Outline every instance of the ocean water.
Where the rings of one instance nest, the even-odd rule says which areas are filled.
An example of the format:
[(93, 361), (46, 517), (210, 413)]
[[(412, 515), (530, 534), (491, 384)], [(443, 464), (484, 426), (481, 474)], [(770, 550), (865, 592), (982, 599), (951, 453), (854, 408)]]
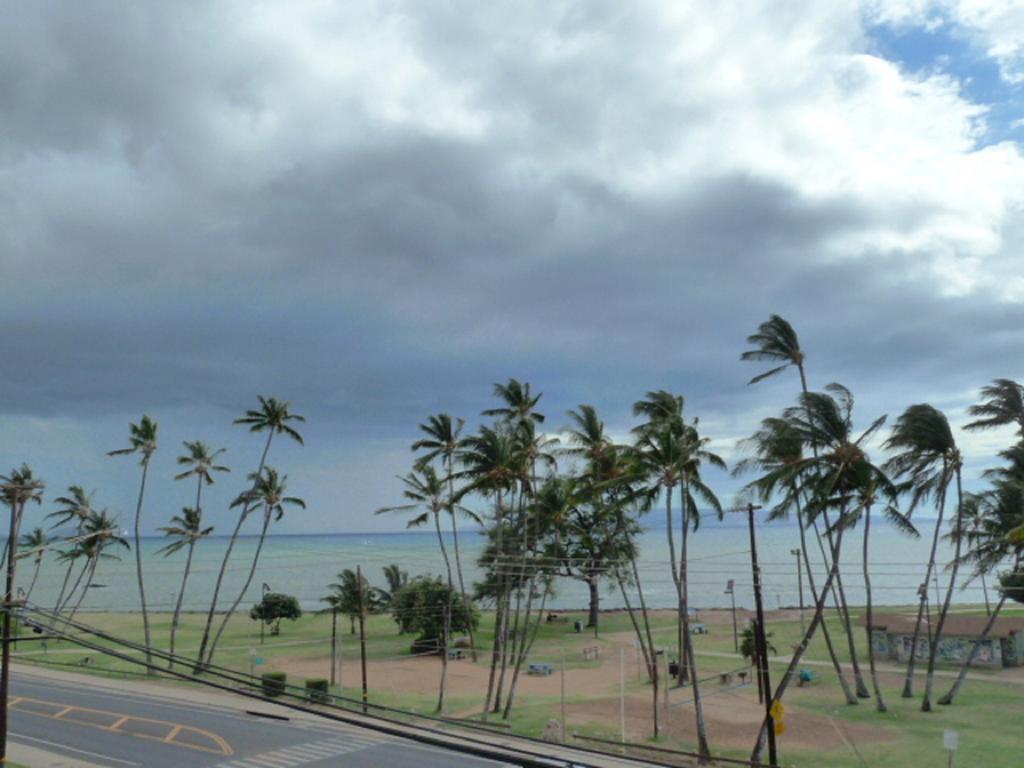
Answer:
[[(435, 534), (424, 531), (394, 533), (370, 533), (269, 536), (242, 608), (246, 609), (258, 599), (263, 583), (275, 591), (296, 595), (305, 609), (317, 609), (339, 571), (360, 565), (372, 585), (385, 586), (382, 567), (394, 562), (411, 575), (443, 573), (443, 563)], [(734, 580), (737, 607), (753, 607), (749, 533), (743, 515), (733, 515), (723, 522), (707, 519), (690, 539), (690, 602), (697, 608), (728, 607), (727, 580)], [(921, 538), (907, 538), (879, 520), (872, 521), (870, 557), (873, 597), (878, 605), (903, 605), (916, 602), (917, 589), (923, 578), (934, 522), (920, 519)], [(756, 533), (766, 607), (795, 606), (799, 603), (797, 563), (791, 550), (799, 545), (799, 530), (795, 524), (757, 522)], [(123, 552), (120, 560), (106, 560), (99, 564), (94, 584), (83, 603), (82, 610), (130, 611), (139, 609), (134, 552)], [(147, 601), (154, 610), (172, 610), (180, 588), (185, 552), (165, 557), (156, 552), (166, 543), (160, 536), (142, 539)], [(648, 529), (640, 538), (639, 569), (646, 599), (651, 607), (670, 607), (675, 601), (664, 527)], [(227, 545), (228, 537), (210, 537), (197, 545), (183, 608), (188, 611), (207, 610), (218, 570)], [(846, 533), (841, 569), (848, 600), (854, 605), (864, 603), (861, 557), (862, 533), (856, 528)], [(256, 547), (256, 537), (243, 537), (236, 543), (219, 602), (223, 608), (239, 594)], [(30, 600), (45, 607), (53, 606), (66, 568), (50, 554), (44, 560)], [(557, 609), (583, 608), (587, 603), (587, 589), (582, 582), (560, 577), (548, 606)], [(480, 575), (475, 562), (483, 547), (483, 537), (467, 529), (459, 538), (467, 583)], [(622, 608), (623, 600), (616, 584), (607, 580), (601, 586), (602, 608)], [(976, 581), (954, 593), (954, 602), (980, 603), (983, 599), (982, 583)], [(27, 589), (34, 570), (31, 560), (19, 561), (17, 584)], [(818, 585), (822, 579), (821, 557), (811, 535), (807, 536)], [(951, 545), (940, 540), (939, 559), (944, 565), (952, 556)], [(939, 585), (944, 591), (949, 574), (939, 569)], [(804, 601), (811, 601), (803, 573)], [(937, 587), (933, 581), (929, 592), (934, 601)]]

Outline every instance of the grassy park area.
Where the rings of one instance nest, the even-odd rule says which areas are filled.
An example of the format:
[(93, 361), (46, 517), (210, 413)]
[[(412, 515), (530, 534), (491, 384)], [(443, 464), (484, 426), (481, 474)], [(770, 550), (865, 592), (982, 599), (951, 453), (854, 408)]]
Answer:
[[(918, 699), (900, 699), (902, 672), (889, 662), (882, 663), (881, 678), (890, 712), (879, 714), (870, 700), (853, 707), (844, 704), (819, 633), (802, 666), (814, 671), (815, 681), (806, 687), (793, 687), (786, 698), (785, 733), (780, 739), (784, 765), (815, 765), (824, 753), (833, 767), (943, 764), (943, 731), (950, 729), (960, 732), (959, 761), (966, 765), (1016, 766), (1016, 717), (1024, 690), (1022, 670), (975, 671), (954, 706), (921, 714)], [(560, 621), (542, 623), (529, 661), (551, 664), (553, 675), (540, 677), (523, 674), (509, 724), (513, 732), (540, 737), (549, 721), (561, 718), (561, 671), (564, 657), (567, 731), (578, 735), (615, 740), (620, 739), (620, 685), (628, 741), (648, 742), (651, 735), (651, 687), (643, 678), (628, 613), (602, 613), (600, 634), (573, 632), (573, 622), (585, 615), (559, 612)], [(709, 632), (694, 637), (712, 752), (723, 756), (746, 757), (762, 711), (749, 675), (743, 685), (738, 674), (747, 662), (734, 652), (731, 614), (726, 611), (702, 611), (699, 617)], [(306, 678), (330, 676), (331, 615), (307, 614), (261, 644), (258, 624), (238, 614), (224, 633), (216, 662), (239, 671), (286, 672), (290, 682), (301, 686)], [(371, 616), (366, 624), (369, 701), (427, 715), (435, 711), (441, 668), (439, 657), (411, 655), (412, 635), (399, 635), (389, 616)], [(110, 675), (139, 673), (138, 666), (63, 642), (49, 641), (45, 648), (26, 642), (17, 654), (26, 660), (70, 667), (86, 673)], [(475, 664), (467, 657), (449, 664), (449, 716), (467, 718), (479, 715), (490, 656), (483, 651)], [(662, 731), (659, 747), (691, 750), (695, 745), (691, 687), (673, 688), (659, 702)], [(361, 693), (358, 634), (351, 634), (348, 621), (337, 617), (341, 650), (340, 683), (332, 692), (357, 699)], [(786, 609), (769, 614), (770, 638), (780, 657), (788, 654), (801, 633), (798, 612)], [(83, 622), (119, 636), (141, 640), (141, 623), (137, 614), (83, 614)], [(184, 615), (177, 646), (185, 657), (197, 649), (204, 616)], [(653, 612), (656, 643), (672, 657), (676, 629), (671, 611)], [(478, 646), (489, 649), (493, 630), (492, 614), (482, 615)], [(154, 638), (167, 637), (170, 616), (155, 614)], [(940, 694), (950, 685), (954, 669), (941, 669), (935, 687)], [(859, 627), (856, 636), (865, 674), (864, 633)], [(829, 622), (834, 637), (844, 639), (837, 619)], [(786, 666), (778, 661), (771, 668), (776, 682)], [(597, 659), (585, 658), (585, 649), (599, 648)], [(735, 672), (728, 684), (719, 675)], [(741, 631), (747, 614), (738, 614)]]

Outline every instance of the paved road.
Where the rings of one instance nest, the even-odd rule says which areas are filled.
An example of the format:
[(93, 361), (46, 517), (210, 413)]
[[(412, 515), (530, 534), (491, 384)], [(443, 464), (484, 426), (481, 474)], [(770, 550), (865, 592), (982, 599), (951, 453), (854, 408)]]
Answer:
[(15, 669), (12, 678), (10, 721), (11, 739), (110, 768), (281, 768), (343, 766), (347, 768), (370, 768), (381, 765), (390, 768), (495, 768), (505, 764), (458, 755), (352, 726), (294, 721), (269, 720), (211, 704), (169, 699), (128, 689), (115, 691), (93, 685), (88, 681), (52, 680)]

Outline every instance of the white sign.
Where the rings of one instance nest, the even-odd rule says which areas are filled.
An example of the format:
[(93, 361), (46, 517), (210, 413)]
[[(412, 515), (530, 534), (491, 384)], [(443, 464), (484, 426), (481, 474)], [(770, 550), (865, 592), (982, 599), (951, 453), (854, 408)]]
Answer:
[(958, 748), (958, 732), (950, 730), (945, 730), (943, 735), (944, 747), (950, 751), (956, 751)]

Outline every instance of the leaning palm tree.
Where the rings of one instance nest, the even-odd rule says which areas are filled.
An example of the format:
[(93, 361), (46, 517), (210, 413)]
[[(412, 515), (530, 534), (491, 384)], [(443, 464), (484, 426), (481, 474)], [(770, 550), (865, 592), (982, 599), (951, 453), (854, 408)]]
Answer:
[(48, 548), (53, 540), (42, 527), (38, 527), (23, 536), (20, 545), (21, 552), (18, 558), (33, 557), (34, 570), (32, 578), (24, 596), (24, 602), (28, 602), (38, 578), (42, 562)]
[[(786, 470), (804, 460), (804, 445), (800, 432), (784, 418), (771, 417), (762, 420), (760, 428), (749, 438), (742, 441), (741, 446), (751, 451), (751, 456), (739, 462), (733, 470), (734, 476), (757, 471), (761, 477), (777, 478), (786, 476)], [(774, 482), (756, 479), (747, 485), (743, 491), (756, 495), (764, 504), (777, 499), (768, 516), (769, 521), (788, 519), (791, 512), (795, 512), (800, 538), (800, 548), (814, 605), (818, 604), (818, 593), (807, 544), (806, 530), (808, 526), (804, 515), (805, 489), (799, 484), (799, 476), (793, 474), (778, 488)], [(847, 704), (854, 705), (859, 703), (845, 677), (832, 641), (827, 622), (820, 621), (821, 630), (831, 662)]]
[(185, 441), (183, 444), (188, 452), (178, 457), (176, 462), (181, 466), (185, 466), (189, 468), (175, 476), (175, 480), (183, 480), (194, 476), (197, 481), (197, 491), (194, 509), (201, 513), (202, 508), (201, 501), (203, 487), (211, 485), (215, 483), (213, 472), (230, 472), (229, 468), (216, 463), (216, 458), (227, 450), (223, 448), (212, 451), (203, 441)]
[(285, 495), (287, 487), (287, 475), (278, 475), (277, 470), (265, 465), (262, 474), (253, 478), (254, 484), (253, 489), (242, 494), (232, 503), (232, 507), (243, 507), (243, 518), (246, 510), (254, 511), (262, 507), (262, 522), (256, 549), (246, 579), (238, 596), (226, 614), (211, 644), (207, 658), (207, 664), (211, 661), (217, 645), (231, 617), (244, 598), (254, 576), (271, 521), (279, 521), (284, 515), (287, 507), (292, 506), (306, 509), (306, 504), (302, 499)]
[(968, 430), (977, 430), (988, 429), (1006, 425), (1015, 425), (1020, 435), (1024, 437), (1024, 386), (1010, 379), (997, 379), (981, 389), (982, 401), (970, 407), (967, 412), (976, 419), (964, 427)]
[(77, 600), (68, 616), (68, 622), (72, 621), (92, 585), (99, 562), (105, 559), (120, 559), (107, 550), (116, 545), (130, 550), (128, 542), (119, 535), (119, 523), (110, 517), (105, 509), (92, 513), (86, 522), (85, 534), (81, 543), (81, 554), (86, 560), (87, 576)]
[[(913, 513), (922, 504), (934, 500), (938, 515), (934, 527), (930, 552), (923, 581), (924, 589), (919, 590), (920, 598), (902, 694), (903, 699), (912, 697), (917, 651), (927, 599), (927, 586), (931, 581), (936, 565), (936, 554), (943, 523), (948, 490), (960, 461), (956, 443), (947, 419), (943, 413), (929, 404), (917, 404), (909, 407), (900, 415), (883, 447), (895, 453), (885, 465), (886, 471), (899, 482), (901, 491), (909, 495), (909, 512)], [(939, 639), (937, 634), (934, 643)]]
[(169, 654), (171, 658), (168, 666), (173, 669), (173, 661), (176, 633), (179, 625), (181, 608), (189, 577), (196, 543), (211, 534), (214, 529), (211, 525), (203, 529), (201, 510), (197, 508), (184, 507), (181, 515), (176, 515), (171, 518), (170, 525), (159, 529), (172, 541), (157, 551), (167, 557), (187, 547), (187, 555), (181, 585), (175, 607), (170, 632)]
[[(447, 487), (447, 503), (452, 533), (453, 551), (455, 566), (463, 608), (468, 614), (470, 602), (466, 589), (462, 567), (456, 511), (455, 462), (464, 445), (461, 434), (465, 422), (460, 418), (453, 419), (446, 413), (429, 416), (426, 423), (420, 424), (419, 429), (427, 436), (414, 442), (410, 448), (414, 451), (426, 451), (417, 462), (421, 466), (439, 459), (445, 472), (445, 483)], [(477, 661), (474, 623), (469, 622), (467, 626), (472, 660)]]
[(141, 480), (134, 520), (134, 538), (136, 567), (144, 632), (147, 665), (152, 665), (151, 640), (143, 574), (140, 524), (148, 470), (151, 458), (157, 447), (157, 437), (158, 425), (148, 415), (144, 415), (138, 424), (130, 423), (129, 447), (108, 452), (109, 456), (136, 454), (141, 456), (140, 465), (142, 469)]
[[(962, 560), (973, 565), (973, 576), (979, 576), (994, 571), (1008, 560), (1011, 564), (1010, 575), (1018, 575), (1024, 562), (1024, 482), (1019, 479), (1000, 481), (993, 489), (983, 494), (967, 495), (964, 504), (965, 527), (963, 531), (952, 531), (951, 536), (964, 535), (967, 547)], [(961, 667), (956, 680), (950, 689), (937, 703), (944, 705), (952, 704), (964, 683), (969, 669), (989, 634), (1011, 591), (1002, 584), (999, 589), (1000, 596), (983, 629)]]
[[(437, 474), (433, 466), (429, 464), (398, 478), (405, 486), (403, 496), (413, 503), (377, 509), (375, 514), (415, 511), (419, 512), (407, 522), (407, 527), (412, 528), (425, 524), (428, 520), (433, 522), (441, 554), (444, 561), (447, 576), (448, 596), (454, 595), (454, 585), (453, 570), (441, 528), (440, 517), (441, 513), (449, 509), (449, 501), (446, 497), (445, 483)], [(443, 711), (445, 702), (444, 698), (447, 685), (447, 651), (442, 656), (442, 671), (437, 711)], [(447, 648), (448, 639), (446, 635), (443, 646)], [(447, 609), (451, 612), (451, 604)]]
[(51, 530), (73, 521), (75, 522), (75, 531), (71, 548), (60, 555), (59, 559), (68, 563), (63, 580), (54, 608), (54, 614), (58, 613), (65, 600), (65, 594), (69, 585), (75, 562), (79, 555), (76, 545), (77, 540), (83, 533), (86, 522), (93, 513), (93, 497), (95, 492), (87, 494), (82, 486), (73, 485), (68, 488), (68, 496), (59, 496), (54, 501), (61, 507), (45, 517), (58, 519), (51, 525)]
[[(305, 422), (304, 417), (290, 412), (290, 403), (273, 397), (258, 396), (260, 408), (248, 410), (243, 417), (236, 419), (234, 423), (247, 426), (252, 433), (266, 432), (267, 436), (257, 470), (250, 477), (254, 478), (253, 491), (263, 474), (263, 470), (274, 436), (280, 434), (290, 437), (302, 446), (303, 437), (288, 422)], [(207, 648), (221, 588), (230, 557), (242, 527), (249, 513), (249, 506), (243, 504), (220, 566), (198, 653), (195, 671), (201, 671), (205, 660), (212, 660), (212, 652), (207, 656)]]
[[(806, 513), (812, 522), (818, 515), (825, 519), (825, 510), (831, 508), (837, 512), (830, 538), (830, 568), (815, 607), (814, 616), (772, 697), (772, 703), (781, 701), (809, 643), (821, 622), (825, 603), (830, 587), (838, 576), (843, 534), (859, 512), (857, 492), (868, 479), (883, 482), (884, 472), (870, 461), (864, 446), (885, 422), (885, 416), (878, 417), (858, 437), (854, 434), (852, 414), (854, 400), (849, 390), (839, 384), (829, 384), (824, 393), (812, 392), (802, 396), (798, 405), (786, 409), (784, 417), (796, 431), (802, 444), (818, 446), (814, 456), (783, 466), (759, 479), (758, 484), (765, 488), (786, 488), (794, 482), (805, 485), (809, 502)], [(750, 761), (758, 762), (762, 752), (769, 722), (765, 716)], [(847, 631), (852, 637), (852, 628), (847, 625)]]
[[(753, 348), (741, 354), (741, 360), (774, 364), (772, 368), (752, 378), (747, 384), (754, 384), (779, 374), (791, 367), (796, 368), (799, 375), (802, 395), (806, 396), (809, 392), (805, 367), (806, 354), (802, 347), (797, 333), (791, 324), (779, 315), (772, 314), (767, 321), (760, 324), (756, 333), (748, 336), (747, 341)], [(857, 694), (860, 698), (868, 698), (869, 694), (861, 673), (841, 573), (837, 575), (832, 591), (833, 601), (842, 622), (847, 639)], [(812, 520), (816, 540), (824, 565), (828, 568), (828, 560), (816, 520)], [(830, 549), (834, 544), (831, 524), (826, 511), (824, 517), (824, 524)], [(812, 454), (817, 455), (817, 444), (811, 443)]]
[[(13, 596), (17, 560), (16, 553), (20, 527), (26, 504), (30, 502), (40, 505), (45, 484), (41, 479), (35, 477), (31, 468), (23, 463), (20, 468), (13, 469), (9, 474), (0, 476), (0, 498), (10, 507), (10, 515), (7, 541), (5, 603), (11, 604)], [(2, 651), (2, 663), (0, 663), (0, 686), (6, 696), (10, 663), (10, 643), (4, 641)], [(12, 611), (6, 609), (3, 613), (3, 636), (10, 637)]]

